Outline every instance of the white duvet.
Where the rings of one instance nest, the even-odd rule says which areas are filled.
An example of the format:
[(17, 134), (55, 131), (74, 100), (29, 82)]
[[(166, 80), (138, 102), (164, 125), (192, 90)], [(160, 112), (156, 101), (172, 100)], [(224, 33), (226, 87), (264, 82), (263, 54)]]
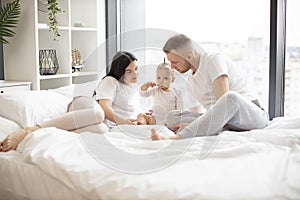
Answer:
[(36, 166), (46, 174), (56, 179), (72, 190), (77, 191), (84, 199), (198, 199), (289, 199), (300, 199), (300, 128), (295, 126), (281, 127), (275, 125), (269, 129), (244, 132), (224, 132), (217, 136), (195, 138), (177, 141), (151, 141), (149, 127), (145, 128), (130, 126), (124, 126), (120, 129), (102, 135), (91, 133), (76, 134), (54, 128), (41, 129), (26, 137), (18, 149), (24, 162)]

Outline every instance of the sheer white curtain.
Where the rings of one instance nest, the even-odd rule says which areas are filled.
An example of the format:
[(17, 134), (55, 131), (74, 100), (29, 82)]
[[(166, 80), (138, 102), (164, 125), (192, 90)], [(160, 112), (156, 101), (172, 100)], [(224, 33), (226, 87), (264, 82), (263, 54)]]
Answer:
[[(124, 35), (123, 40), (121, 35), (121, 43), (124, 48), (133, 49), (141, 59), (140, 82), (154, 79), (155, 72), (155, 68), (159, 63), (163, 62), (164, 54), (161, 49), (168, 38), (176, 33), (181, 33), (185, 34), (201, 45), (205, 50), (218, 50), (223, 52), (233, 59), (236, 64), (247, 74), (247, 79), (249, 86), (253, 93), (257, 95), (264, 107), (268, 109), (269, 45), (270, 11), (270, 0), (264, 0), (183, 0), (127, 0), (121, 2), (121, 29)], [(182, 87), (185, 77), (181, 75), (176, 80), (177, 87)], [(136, 46), (133, 46), (137, 43), (140, 43)], [(144, 45), (144, 47), (138, 47)]]
[(285, 77), (285, 116), (300, 116), (300, 109), (299, 105), (300, 99), (300, 89), (299, 85), (300, 79), (300, 36), (299, 38), (300, 32), (300, 26), (299, 21), (300, 15), (299, 11), (300, 7), (300, 0), (287, 0), (286, 27), (286, 54)]

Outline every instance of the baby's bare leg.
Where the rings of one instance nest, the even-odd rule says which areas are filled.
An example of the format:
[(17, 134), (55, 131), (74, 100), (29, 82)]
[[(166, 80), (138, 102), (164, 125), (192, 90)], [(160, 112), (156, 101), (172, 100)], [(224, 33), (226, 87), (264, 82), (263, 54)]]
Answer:
[(137, 116), (137, 124), (140, 125), (146, 125), (147, 123), (145, 116), (147, 116), (145, 114), (141, 113), (140, 112)]
[(137, 124), (140, 125), (154, 125), (156, 124), (156, 120), (155, 120), (154, 116), (148, 114), (140, 113), (139, 115), (138, 113), (137, 120)]
[(146, 117), (147, 124), (151, 125), (155, 125), (156, 123), (155, 117), (152, 115), (147, 115), (146, 113), (145, 119)]

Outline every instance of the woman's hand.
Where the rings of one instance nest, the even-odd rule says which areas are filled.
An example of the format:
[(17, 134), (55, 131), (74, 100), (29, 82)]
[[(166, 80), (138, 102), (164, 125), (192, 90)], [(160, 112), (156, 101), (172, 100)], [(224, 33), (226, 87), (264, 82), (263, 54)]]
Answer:
[(113, 111), (112, 106), (112, 101), (107, 99), (100, 99), (102, 100), (98, 100), (98, 102), (101, 106), (104, 111), (105, 115), (105, 118), (113, 122), (114, 122), (118, 125), (123, 124), (135, 124), (136, 119), (128, 119), (124, 118)]
[(170, 128), (175, 129), (174, 133), (176, 134), (182, 130), (187, 126), (190, 124), (188, 123), (177, 123), (179, 124), (175, 124)]
[(141, 86), (141, 90), (145, 91), (148, 90), (149, 87), (153, 87), (157, 85), (155, 84), (157, 83), (153, 82), (150, 81), (145, 83)]

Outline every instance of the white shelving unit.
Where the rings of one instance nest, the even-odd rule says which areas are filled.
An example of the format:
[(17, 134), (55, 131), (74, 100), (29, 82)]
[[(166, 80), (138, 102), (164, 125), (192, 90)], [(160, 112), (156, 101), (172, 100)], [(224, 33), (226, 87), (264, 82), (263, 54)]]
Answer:
[(0, 80), (0, 95), (3, 94), (11, 93), (15, 93), (25, 91), (29, 91), (31, 83), (29, 82), (22, 82), (8, 81)]
[[(15, 30), (16, 34), (14, 38), (10, 40), (9, 44), (4, 46), (4, 56), (5, 80), (24, 81), (30, 81), (32, 84), (32, 89), (36, 90), (54, 88), (68, 85), (74, 83), (81, 83), (97, 79), (105, 73), (105, 0), (59, 0), (59, 6), (64, 12), (57, 15), (59, 24), (59, 31), (61, 35), (58, 41), (54, 41), (54, 35), (49, 29), (47, 12), (43, 12), (38, 9), (39, 1), (46, 1), (44, 0), (21, 0), (21, 17), (18, 26)], [(56, 75), (40, 75), (39, 70), (39, 50), (44, 49), (56, 49), (56, 53), (59, 65), (58, 71)], [(72, 73), (71, 58), (71, 53), (74, 48), (79, 50), (82, 58), (85, 62), (81, 71)], [(11, 0), (4, 0), (5, 3)]]

